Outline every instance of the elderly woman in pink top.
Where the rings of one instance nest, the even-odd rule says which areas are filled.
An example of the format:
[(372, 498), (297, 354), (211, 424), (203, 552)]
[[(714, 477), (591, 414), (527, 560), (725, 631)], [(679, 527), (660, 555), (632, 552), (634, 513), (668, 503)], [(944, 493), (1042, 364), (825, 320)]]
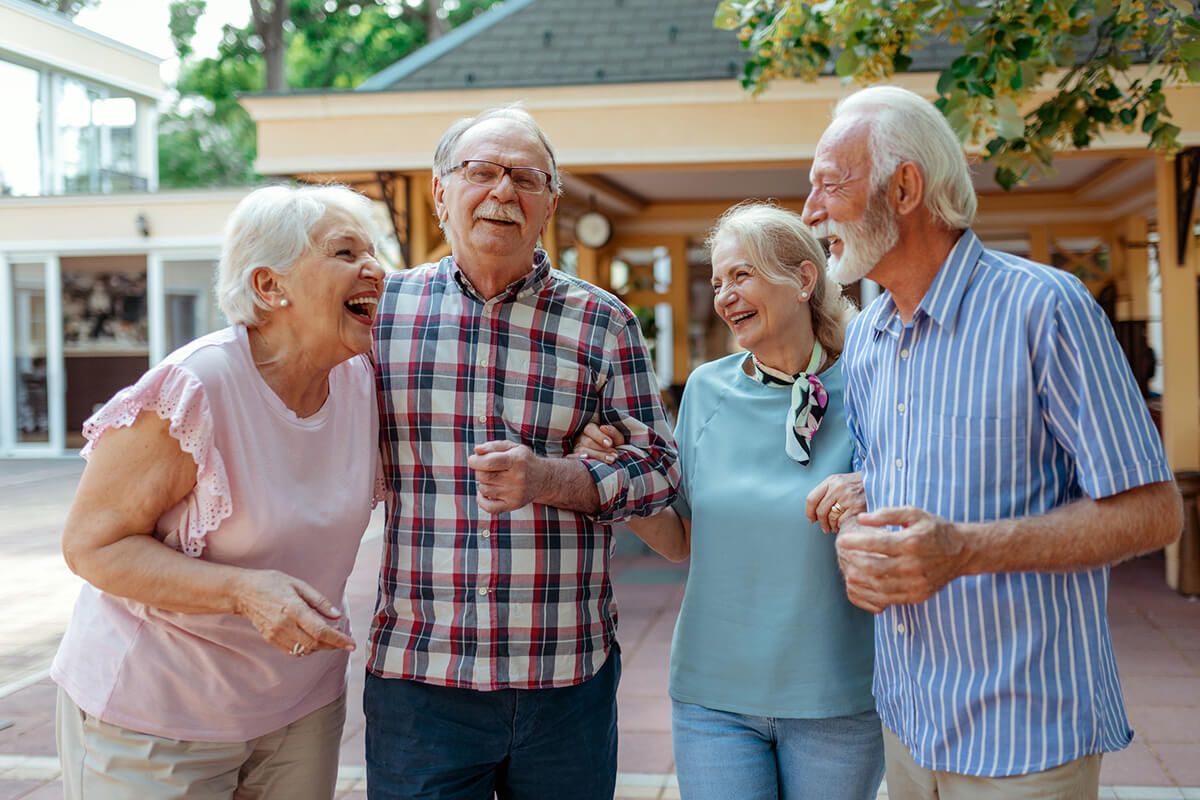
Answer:
[(344, 611), (343, 591), (376, 496), (377, 419), (369, 354), (373, 317), (383, 278), (368, 231), (370, 201), (342, 187), (270, 188), (257, 190), (242, 201), (228, 223), (216, 284), (220, 306), (232, 325), (181, 348), (116, 396), (85, 424), (87, 465), (66, 523), (62, 548), (69, 566), (87, 581), (51, 672), (60, 687), (57, 730), (67, 798), (331, 798), (334, 791), (351, 639)]

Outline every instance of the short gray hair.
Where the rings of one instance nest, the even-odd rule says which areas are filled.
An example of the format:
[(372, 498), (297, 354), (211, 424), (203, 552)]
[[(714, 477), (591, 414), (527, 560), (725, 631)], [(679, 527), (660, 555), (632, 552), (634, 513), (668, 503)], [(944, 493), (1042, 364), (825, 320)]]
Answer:
[(708, 234), (706, 243), (711, 251), (719, 241), (730, 237), (739, 244), (755, 269), (769, 282), (777, 285), (801, 288), (800, 268), (804, 261), (811, 261), (817, 269), (817, 279), (810, 294), (809, 305), (814, 333), (826, 352), (835, 357), (842, 352), (846, 327), (856, 312), (852, 304), (842, 294), (841, 288), (827, 273), (824, 250), (812, 231), (803, 221), (801, 215), (768, 202), (744, 201), (725, 211)]
[(346, 213), (370, 232), (374, 227), (371, 217), (372, 203), (368, 198), (344, 186), (332, 185), (292, 187), (279, 185), (259, 189), (242, 198), (225, 225), (221, 257), (217, 269), (215, 292), (219, 307), (231, 324), (255, 325), (262, 321), (262, 312), (271, 309), (254, 290), (252, 276), (257, 268), (268, 267), (278, 273), (286, 273), (313, 245), (312, 232), (332, 208)]
[(963, 148), (943, 114), (932, 103), (915, 93), (897, 86), (881, 85), (861, 89), (838, 103), (833, 118), (859, 116), (869, 125), (873, 189), (885, 186), (900, 164), (907, 161), (915, 163), (922, 173), (925, 181), (924, 207), (939, 221), (951, 230), (963, 230), (971, 226), (977, 210), (977, 200)]
[(562, 183), (553, 147), (547, 136), (528, 111), (518, 104), (488, 109), (475, 116), (460, 119), (448, 128), (437, 145), (434, 156), (434, 172), (439, 177), (444, 177), (457, 165), (453, 160), (459, 141), (466, 132), (477, 125), (490, 120), (499, 119), (510, 120), (525, 128), (536, 136), (548, 155), (551, 167), (550, 189), (554, 195), (561, 195), (563, 191)]

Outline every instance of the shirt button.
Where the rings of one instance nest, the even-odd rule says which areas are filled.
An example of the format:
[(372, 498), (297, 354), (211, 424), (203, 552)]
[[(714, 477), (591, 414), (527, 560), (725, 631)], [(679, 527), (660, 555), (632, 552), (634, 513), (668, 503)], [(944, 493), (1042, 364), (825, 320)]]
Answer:
[(480, 415), (477, 420), (481, 423), (486, 423), (487, 419), (486, 415)]
[(902, 414), (906, 412), (906, 407), (904, 403), (898, 403), (896, 407), (897, 412)]
[(895, 629), (898, 634), (903, 634), (906, 632), (906, 628), (905, 624), (901, 622), (897, 624)]
[(898, 458), (894, 462), (897, 470), (902, 470), (904, 464), (902, 459)]
[(479, 362), (480, 366), (485, 367), (487, 367), (488, 363), (488, 361), (486, 357), (482, 357)]
[(906, 348), (900, 350), (899, 354), (902, 359), (906, 359), (909, 357), (910, 351)]
[(480, 530), (480, 535), (485, 539), (490, 539), (490, 531), (487, 527)]
[(481, 596), (486, 596), (489, 591), (488, 587), (484, 586), (478, 587), (478, 594)]

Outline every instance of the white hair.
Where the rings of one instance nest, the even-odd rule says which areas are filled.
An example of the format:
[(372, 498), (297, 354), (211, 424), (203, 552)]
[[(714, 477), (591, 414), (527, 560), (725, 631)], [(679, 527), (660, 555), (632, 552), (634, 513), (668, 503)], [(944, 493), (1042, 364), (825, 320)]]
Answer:
[(977, 209), (977, 201), (963, 148), (943, 114), (932, 103), (915, 93), (897, 86), (883, 85), (863, 88), (839, 102), (834, 111), (834, 119), (859, 117), (869, 125), (873, 189), (885, 186), (901, 162), (914, 162), (922, 172), (925, 185), (924, 207), (939, 221), (951, 230), (964, 230), (972, 225)]
[(283, 275), (313, 246), (312, 232), (332, 208), (344, 212), (369, 232), (375, 228), (371, 218), (372, 204), (368, 198), (344, 186), (335, 185), (290, 187), (280, 185), (258, 189), (243, 198), (231, 215), (224, 229), (222, 252), (217, 269), (215, 292), (218, 305), (231, 324), (255, 325), (261, 322), (261, 312), (271, 308), (254, 290), (252, 275), (258, 268), (267, 267)]
[(562, 194), (563, 188), (553, 147), (548, 137), (530, 113), (517, 103), (511, 105), (487, 109), (476, 116), (460, 119), (448, 128), (437, 145), (434, 157), (434, 171), (438, 177), (443, 177), (458, 165), (453, 162), (454, 155), (460, 140), (467, 131), (481, 123), (495, 119), (502, 119), (514, 122), (534, 134), (545, 150), (550, 160), (551, 171), (550, 190), (556, 196)]

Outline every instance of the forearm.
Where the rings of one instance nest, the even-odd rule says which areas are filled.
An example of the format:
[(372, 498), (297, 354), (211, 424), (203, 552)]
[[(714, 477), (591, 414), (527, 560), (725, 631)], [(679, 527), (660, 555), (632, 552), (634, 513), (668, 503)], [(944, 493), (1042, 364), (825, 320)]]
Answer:
[(77, 554), (67, 560), (71, 569), (93, 586), (109, 594), (165, 610), (186, 613), (237, 613), (241, 579), (247, 570), (188, 557), (148, 535), (132, 535), (103, 546)]
[(591, 473), (581, 461), (576, 459), (540, 457), (536, 461), (538, 474), (533, 495), (533, 502), (554, 507), (595, 515), (600, 509), (600, 494)]
[(1182, 525), (1182, 507), (1175, 484), (1167, 482), (1147, 485), (1098, 500), (1084, 498), (1041, 515), (983, 523), (957, 524), (965, 550), (966, 574), (1001, 572), (1045, 571), (1060, 572), (1090, 569), (1118, 562), (1164, 546), (1177, 538)]
[(633, 517), (627, 520), (627, 524), (645, 544), (669, 560), (675, 562), (686, 560), (690, 555), (690, 520), (681, 519), (671, 507), (653, 516), (647, 517)]

